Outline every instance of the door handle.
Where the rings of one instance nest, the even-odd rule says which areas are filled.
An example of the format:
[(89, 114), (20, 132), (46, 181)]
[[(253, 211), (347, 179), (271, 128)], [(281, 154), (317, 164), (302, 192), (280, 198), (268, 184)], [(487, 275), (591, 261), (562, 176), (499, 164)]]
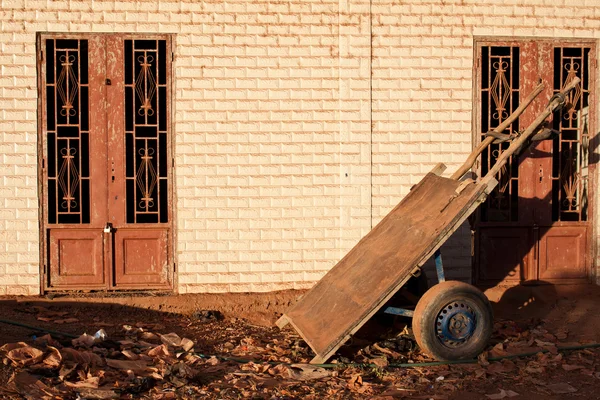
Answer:
[(541, 165), (540, 164), (539, 173), (539, 183), (541, 183), (543, 178), (543, 169)]
[(111, 161), (111, 182), (113, 182), (114, 184), (115, 178), (115, 165), (114, 161)]

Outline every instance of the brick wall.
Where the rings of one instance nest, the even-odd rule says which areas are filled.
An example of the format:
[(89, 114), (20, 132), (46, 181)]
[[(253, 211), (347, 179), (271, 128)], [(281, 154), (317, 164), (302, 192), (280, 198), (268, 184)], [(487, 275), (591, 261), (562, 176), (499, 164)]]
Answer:
[[(176, 34), (175, 124), (178, 291), (256, 291), (310, 287), (407, 193), (410, 187), (438, 162), (446, 162), (450, 174), (471, 150), (473, 35), (599, 37), (600, 7), (595, 1), (562, 2), (542, 0), (491, 2), (486, 6), (480, 1), (372, 1), (355, 0), (227, 1), (46, 1), (0, 0), (0, 131), (2, 135), (0, 233), (0, 294), (34, 294), (39, 292), (39, 246), (38, 215), (35, 32), (155, 32)], [(468, 228), (464, 227), (444, 247), (450, 278), (470, 278), (470, 244)]]

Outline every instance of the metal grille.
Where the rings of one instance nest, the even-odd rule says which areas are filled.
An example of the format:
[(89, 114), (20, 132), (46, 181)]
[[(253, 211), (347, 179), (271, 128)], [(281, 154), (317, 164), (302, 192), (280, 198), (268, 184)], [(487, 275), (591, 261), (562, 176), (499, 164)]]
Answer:
[(166, 40), (125, 40), (125, 115), (126, 189), (126, 215), (127, 223), (168, 223), (168, 176), (167, 123), (167, 73)]
[(45, 83), (46, 116), (48, 175), (48, 224), (86, 224), (90, 222), (89, 138), (88, 48), (88, 40), (47, 39), (45, 43), (46, 60)]
[[(519, 48), (503, 46), (482, 46), (481, 51), (481, 113), (480, 117), (481, 139), (483, 141), (487, 132), (499, 126), (519, 105)], [(481, 208), (481, 221), (518, 221), (518, 160), (512, 158), (502, 169), (496, 177), (499, 183)], [(491, 144), (482, 154), (482, 160), (481, 175), (485, 175), (493, 166), (504, 150), (508, 148), (509, 143)], [(504, 133), (512, 133), (518, 130), (519, 122), (517, 118)]]
[(555, 47), (554, 52), (554, 91), (557, 92), (577, 76), (582, 80), (575, 90), (570, 93), (567, 103), (572, 103), (572, 107), (556, 113), (553, 119), (553, 127), (561, 132), (560, 136), (553, 140), (552, 196), (552, 215), (553, 221), (586, 221), (588, 217), (588, 206), (587, 197), (588, 185), (589, 121), (589, 111), (590, 61), (590, 47)]

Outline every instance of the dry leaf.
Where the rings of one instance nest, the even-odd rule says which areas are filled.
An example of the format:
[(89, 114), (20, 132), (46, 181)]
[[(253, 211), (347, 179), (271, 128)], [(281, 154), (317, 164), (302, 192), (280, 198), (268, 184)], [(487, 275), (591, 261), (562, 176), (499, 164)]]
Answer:
[(53, 322), (57, 324), (68, 324), (72, 323), (79, 322), (79, 319), (71, 317), (72, 318), (60, 319), (54, 320)]
[(485, 351), (478, 355), (478, 363), (483, 366), (487, 366), (490, 364), (488, 360), (488, 353), (489, 352)]
[(139, 360), (140, 358), (140, 356), (130, 350), (122, 350), (121, 353), (130, 360)]
[(42, 351), (27, 344), (23, 342), (19, 342), (13, 347), (6, 345), (0, 349), (8, 348), (12, 348), (7, 352), (7, 357), (16, 364), (23, 366), (39, 363), (38, 362), (42, 361), (44, 354)]
[(566, 371), (571, 371), (580, 369), (584, 369), (586, 367), (579, 365), (574, 365), (566, 364), (562, 364), (562, 369)]
[(90, 377), (85, 380), (76, 382), (74, 382), (64, 381), (64, 384), (69, 387), (76, 388), (98, 388), (100, 378), (98, 377)]
[(500, 393), (488, 395), (487, 393), (486, 395), (489, 399), (496, 400), (513, 397), (520, 395), (512, 390), (508, 390), (500, 389)]
[(59, 372), (59, 378), (62, 382), (63, 381), (77, 368), (78, 364), (76, 363), (71, 363), (67, 364), (63, 364)]
[(19, 393), (27, 400), (49, 400), (57, 398), (62, 398), (61, 393), (53, 387), (50, 387), (46, 385), (34, 375), (32, 375), (25, 371), (21, 371), (13, 376), (8, 384), (9, 388)]
[(498, 343), (490, 350), (489, 355), (489, 356), (494, 357), (499, 357), (508, 355), (508, 353), (509, 352), (505, 351), (503, 343)]
[(106, 364), (110, 367), (123, 370), (141, 371), (145, 370), (148, 366), (146, 361), (140, 360), (120, 360), (110, 359), (106, 358)]
[(86, 399), (104, 400), (115, 399), (119, 399), (121, 396), (110, 388), (106, 388), (102, 387), (103, 388), (78, 388), (77, 392), (80, 394), (81, 398)]
[(172, 355), (169, 351), (166, 345), (162, 344), (164, 345), (157, 346), (150, 350), (149, 350), (147, 354), (152, 357), (160, 357), (158, 358), (165, 357), (171, 357)]
[(94, 336), (89, 335), (85, 332), (84, 334), (77, 338), (71, 341), (73, 346), (76, 347), (90, 347), (95, 343), (95, 339)]
[(305, 381), (324, 378), (331, 375), (331, 371), (323, 368), (308, 364), (292, 364), (289, 369), (289, 377), (294, 380)]
[(143, 332), (139, 337), (144, 340), (152, 340), (156, 341), (160, 339), (159, 336), (151, 332)]
[(194, 346), (195, 342), (187, 338), (182, 338), (184, 339), (181, 339), (180, 345), (183, 349), (186, 352), (190, 351)]
[(49, 354), (44, 357), (43, 362), (45, 364), (52, 368), (56, 368), (59, 367), (62, 361), (62, 356), (57, 348), (50, 346), (48, 346)]
[(174, 346), (177, 347), (181, 346), (182, 339), (175, 333), (171, 333), (164, 335), (160, 335), (160, 338), (163, 344), (170, 346)]
[(547, 385), (547, 388), (551, 390), (553, 393), (558, 394), (564, 394), (577, 392), (577, 389), (567, 383), (562, 382), (564, 383), (559, 383), (551, 384)]
[(388, 366), (389, 365), (388, 360), (384, 357), (378, 357), (369, 360), (370, 362), (371, 363), (380, 368), (384, 368)]
[(100, 366), (104, 364), (102, 358), (98, 355), (92, 352), (88, 351), (80, 351), (70, 348), (64, 348), (60, 350), (63, 360), (67, 361), (71, 361), (78, 364), (82, 366)]

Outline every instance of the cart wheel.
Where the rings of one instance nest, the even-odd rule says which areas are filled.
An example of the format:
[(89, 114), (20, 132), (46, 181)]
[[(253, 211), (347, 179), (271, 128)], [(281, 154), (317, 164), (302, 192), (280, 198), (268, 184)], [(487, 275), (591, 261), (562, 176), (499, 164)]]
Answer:
[(493, 313), (489, 301), (483, 293), (472, 285), (457, 281), (445, 281), (430, 288), (417, 304), (414, 314), (412, 324), (414, 336), (422, 351), (441, 361), (448, 361), (474, 358), (484, 350), (491, 336), (493, 328)]

